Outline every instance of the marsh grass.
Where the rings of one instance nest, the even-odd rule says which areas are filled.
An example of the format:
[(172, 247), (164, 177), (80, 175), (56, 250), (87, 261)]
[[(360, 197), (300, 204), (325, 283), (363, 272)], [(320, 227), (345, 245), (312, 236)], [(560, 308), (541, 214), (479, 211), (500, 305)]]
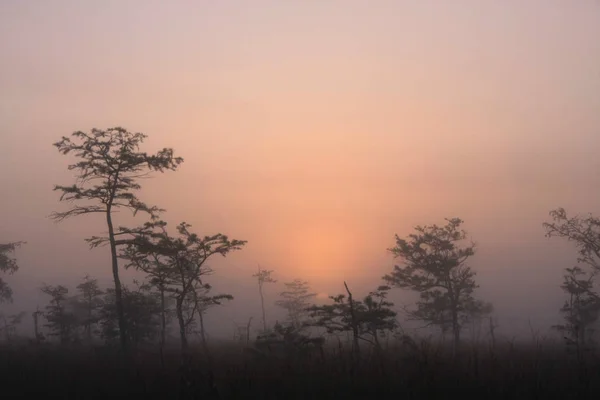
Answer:
[(493, 348), (488, 345), (464, 345), (455, 355), (449, 348), (431, 341), (418, 341), (409, 346), (393, 342), (380, 353), (363, 351), (361, 360), (356, 362), (350, 349), (340, 350), (337, 345), (327, 348), (324, 356), (317, 354), (298, 356), (287, 355), (258, 357), (244, 353), (238, 343), (215, 342), (210, 345), (212, 365), (200, 348), (194, 348), (190, 365), (183, 369), (177, 348), (166, 351), (162, 366), (157, 348), (138, 350), (132, 365), (125, 366), (115, 351), (105, 347), (83, 348), (64, 348), (48, 345), (3, 346), (0, 350), (2, 393), (7, 399), (30, 395), (69, 399), (137, 398), (142, 399), (317, 399), (423, 399), (440, 398), (522, 399), (551, 398), (570, 399), (597, 398), (600, 394), (600, 363), (596, 354), (590, 353), (579, 359), (568, 353), (561, 343), (499, 344)]

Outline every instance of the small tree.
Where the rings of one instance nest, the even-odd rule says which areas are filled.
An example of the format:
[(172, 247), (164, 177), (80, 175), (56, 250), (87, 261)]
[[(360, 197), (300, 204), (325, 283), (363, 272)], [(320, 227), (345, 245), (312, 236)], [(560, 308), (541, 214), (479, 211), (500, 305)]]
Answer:
[(260, 265), (258, 267), (258, 272), (252, 276), (257, 279), (259, 291), (261, 302), (262, 315), (263, 327), (263, 332), (267, 332), (268, 328), (267, 327), (267, 323), (265, 306), (264, 302), (263, 285), (266, 283), (276, 283), (277, 281), (271, 277), (273, 270), (261, 270)]
[(377, 348), (382, 349), (378, 337), (387, 332), (395, 330), (398, 326), (396, 318), (397, 313), (393, 309), (394, 304), (387, 300), (387, 294), (391, 287), (382, 285), (378, 287), (375, 291), (370, 292), (364, 299), (362, 304), (365, 306), (359, 309), (359, 318), (363, 327), (363, 331), (368, 332), (371, 336)]
[(447, 226), (416, 226), (416, 233), (408, 235), (408, 239), (403, 239), (396, 235), (396, 247), (389, 249), (392, 254), (404, 261), (405, 267), (395, 266), (391, 274), (386, 275), (383, 279), (393, 286), (418, 292), (420, 296), (416, 309), (408, 311), (410, 319), (424, 321), (430, 324), (439, 326), (443, 331), (450, 328), (453, 334), (455, 350), (459, 343), (462, 326), (472, 318), (472, 316), (489, 308), (486, 304), (474, 299), (473, 295), (477, 285), (474, 278), (476, 274), (466, 263), (469, 258), (475, 254), (475, 244), (460, 247), (459, 242), (466, 240), (466, 232), (460, 228), (463, 221), (457, 218), (447, 219)]
[(71, 342), (75, 339), (75, 333), (78, 323), (77, 319), (74, 313), (67, 309), (67, 300), (68, 288), (61, 285), (53, 286), (47, 285), (43, 285), (41, 291), (51, 297), (50, 303), (46, 307), (46, 311), (44, 315), (47, 321), (45, 325), (50, 331), (49, 335), (58, 337), (61, 344), (67, 344)]
[(21, 324), (23, 319), (27, 314), (26, 312), (20, 312), (20, 313), (7, 316), (0, 314), (0, 321), (3, 323), (0, 327), (0, 332), (4, 333), (6, 341), (10, 342), (16, 334), (16, 327)]
[[(124, 313), (129, 329), (127, 333), (129, 342), (136, 348), (141, 344), (153, 342), (158, 336), (160, 332), (160, 302), (158, 292), (153, 292), (150, 285), (134, 282), (135, 288), (133, 289), (123, 286)], [(104, 298), (104, 304), (100, 311), (100, 319), (101, 337), (108, 343), (114, 343), (116, 339), (120, 337), (119, 333), (118, 318), (116, 310), (115, 295), (114, 289), (107, 289)]]
[(135, 214), (141, 210), (153, 216), (160, 211), (157, 207), (150, 207), (140, 201), (135, 192), (141, 188), (138, 181), (153, 171), (175, 170), (184, 159), (174, 156), (172, 149), (165, 148), (153, 155), (139, 151), (139, 147), (147, 136), (141, 133), (132, 133), (120, 127), (105, 130), (93, 129), (88, 133), (80, 131), (73, 133), (70, 138), (64, 137), (53, 145), (63, 154), (74, 153), (79, 161), (67, 167), (78, 172), (76, 183), (70, 186), (55, 186), (53, 190), (62, 192), (60, 200), (76, 204), (66, 212), (54, 212), (50, 217), (56, 221), (61, 221), (67, 218), (96, 213), (102, 214), (105, 218), (108, 231), (107, 237), (94, 237), (87, 240), (92, 248), (108, 242), (111, 251), (112, 271), (115, 288), (115, 298), (119, 324), (120, 339), (123, 350), (127, 351), (127, 338), (120, 279), (119, 274), (117, 246), (122, 243), (117, 239), (118, 234), (115, 229), (113, 221), (113, 212), (120, 208), (129, 209)]
[[(172, 266), (163, 262), (159, 253), (152, 251), (148, 241), (143, 241), (144, 239), (138, 238), (137, 240), (130, 243), (122, 250), (120, 257), (128, 261), (124, 268), (132, 267), (145, 273), (148, 278), (148, 283), (156, 288), (160, 296), (161, 314), (161, 353), (164, 348), (166, 340), (166, 328), (171, 314), (168, 305), (167, 291), (169, 282), (169, 277), (173, 272)], [(147, 228), (153, 229), (160, 228), (162, 233), (166, 234), (164, 228), (167, 224), (159, 220), (154, 222), (147, 224)]]
[(198, 290), (206, 290), (206, 284), (201, 280), (204, 276), (212, 273), (212, 269), (206, 264), (207, 260), (217, 254), (225, 256), (230, 252), (241, 249), (247, 241), (231, 240), (224, 234), (201, 237), (189, 231), (190, 225), (184, 222), (177, 226), (178, 237), (173, 237), (168, 234), (165, 227), (166, 223), (158, 220), (154, 226), (160, 228), (151, 235), (141, 235), (136, 237), (133, 243), (136, 247), (137, 256), (130, 259), (137, 265), (141, 265), (143, 257), (149, 257), (154, 260), (165, 269), (165, 290), (175, 299), (176, 314), (179, 325), (182, 355), (188, 354), (187, 328), (196, 311), (189, 313), (186, 317), (186, 308), (189, 304), (196, 305), (198, 297)]
[(547, 222), (543, 224), (547, 237), (560, 237), (574, 243), (578, 251), (577, 266), (565, 269), (566, 273), (563, 277), (563, 283), (561, 287), (568, 297), (564, 305), (560, 310), (564, 317), (565, 323), (554, 327), (563, 332), (568, 343), (575, 345), (578, 356), (583, 347), (589, 343), (589, 336), (592, 330), (592, 326), (597, 322), (600, 316), (600, 298), (594, 287), (595, 279), (600, 270), (600, 219), (590, 214), (586, 216), (576, 216), (570, 217), (562, 207), (549, 212), (553, 222)]
[(594, 276), (593, 274), (587, 274), (579, 267), (576, 266), (572, 268), (567, 268), (563, 283), (561, 287), (568, 297), (560, 311), (564, 319), (564, 323), (554, 326), (555, 329), (563, 333), (568, 344), (573, 345), (578, 356), (581, 356), (581, 352), (589, 342), (588, 336), (592, 333), (591, 326), (599, 319), (600, 302), (593, 292), (592, 283)]
[(93, 328), (99, 321), (98, 311), (102, 306), (103, 302), (101, 296), (104, 292), (98, 287), (97, 279), (93, 279), (86, 275), (81, 283), (77, 287), (80, 297), (79, 304), (82, 308), (85, 316), (82, 318), (82, 322), (88, 343), (92, 343)]
[(194, 297), (195, 307), (199, 320), (200, 335), (205, 352), (208, 354), (208, 347), (206, 338), (206, 334), (204, 322), (204, 315), (211, 307), (223, 305), (224, 302), (233, 300), (235, 298), (230, 294), (223, 294), (211, 295), (210, 292), (212, 288), (209, 284), (205, 284), (202, 289), (194, 290)]
[(304, 325), (305, 319), (308, 314), (307, 308), (311, 305), (310, 300), (316, 296), (316, 293), (310, 292), (310, 287), (308, 282), (296, 279), (291, 282), (284, 283), (286, 290), (280, 293), (281, 300), (277, 300), (276, 304), (286, 310), (288, 314), (288, 318), (291, 325), (294, 329), (299, 329)]
[[(25, 242), (12, 242), (14, 243), (0, 244), (0, 272), (5, 273), (10, 275), (16, 272), (19, 268), (16, 259), (9, 256), (9, 254), (13, 252)], [(6, 281), (0, 276), (0, 303), (7, 302), (12, 302), (12, 290)]]
[(389, 287), (381, 286), (371, 292), (361, 301), (356, 301), (345, 283), (346, 293), (328, 297), (334, 302), (323, 305), (313, 305), (307, 309), (315, 320), (311, 324), (325, 328), (328, 333), (345, 332), (352, 332), (353, 338), (354, 355), (359, 356), (359, 340), (365, 341), (380, 348), (378, 336), (385, 332), (394, 330), (397, 326), (396, 313), (393, 309), (393, 303), (386, 300)]

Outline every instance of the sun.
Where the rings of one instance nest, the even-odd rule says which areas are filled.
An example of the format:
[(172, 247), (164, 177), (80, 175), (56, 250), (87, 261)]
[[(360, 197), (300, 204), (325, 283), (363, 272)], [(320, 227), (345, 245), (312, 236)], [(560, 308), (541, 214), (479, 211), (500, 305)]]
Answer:
[(290, 267), (300, 278), (321, 283), (339, 281), (343, 281), (351, 271), (353, 267), (353, 249), (356, 249), (356, 245), (348, 229), (341, 226), (322, 224), (317, 224), (304, 227), (294, 232), (290, 245)]

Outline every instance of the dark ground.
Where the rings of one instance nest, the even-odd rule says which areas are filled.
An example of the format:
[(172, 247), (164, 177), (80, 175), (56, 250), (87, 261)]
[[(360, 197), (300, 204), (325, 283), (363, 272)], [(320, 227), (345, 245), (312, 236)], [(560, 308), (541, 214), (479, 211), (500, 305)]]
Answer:
[(116, 352), (104, 347), (70, 349), (47, 345), (43, 346), (25, 345), (0, 348), (0, 383), (2, 399), (21, 398), (28, 396), (63, 399), (107, 399), (111, 398), (144, 399), (425, 399), (475, 398), (482, 399), (600, 399), (600, 359), (590, 352), (582, 362), (562, 346), (497, 346), (494, 350), (487, 346), (463, 348), (455, 359), (447, 349), (424, 346), (413, 348), (390, 346), (381, 355), (369, 354), (365, 345), (359, 365), (352, 362), (351, 353), (329, 348), (323, 358), (318, 352), (303, 356), (270, 356), (262, 358), (243, 353), (240, 346), (233, 344), (214, 344), (211, 348), (212, 362), (198, 349), (194, 349), (189, 368), (183, 370), (177, 349), (166, 350), (163, 367), (157, 348), (138, 351), (130, 367), (125, 367)]

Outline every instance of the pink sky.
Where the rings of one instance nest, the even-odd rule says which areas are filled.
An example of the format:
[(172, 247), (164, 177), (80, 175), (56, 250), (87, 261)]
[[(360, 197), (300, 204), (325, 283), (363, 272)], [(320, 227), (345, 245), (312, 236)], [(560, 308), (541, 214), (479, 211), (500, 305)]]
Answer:
[[(103, 250), (88, 252), (82, 237), (104, 230), (100, 222), (88, 218), (55, 225), (44, 217), (61, 206), (51, 186), (72, 182), (66, 161), (50, 144), (73, 131), (121, 126), (148, 134), (147, 150), (169, 146), (186, 159), (180, 170), (144, 183), (143, 198), (167, 209), (166, 219), (174, 225), (184, 219), (201, 233), (221, 232), (250, 241), (246, 249), (219, 263), (223, 268), (216, 278), (245, 288), (258, 263), (277, 272), (280, 280), (307, 277), (319, 292), (339, 292), (344, 279), (367, 291), (394, 265), (385, 249), (394, 245), (394, 234), (407, 235), (415, 224), (443, 223), (443, 217), (461, 217), (481, 250), (472, 263), (480, 272), (482, 290), (495, 300), (502, 299), (509, 283), (515, 296), (528, 294), (532, 309), (559, 291), (561, 271), (573, 257), (559, 242), (545, 240), (541, 226), (551, 208), (562, 206), (574, 212), (600, 212), (600, 156), (600, 3), (591, 0), (467, 1), (269, 1), (265, 0), (229, 1), (45, 1), (5, 0), (0, 3), (0, 173), (2, 215), (0, 242), (25, 239), (30, 243), (20, 251), (22, 287), (63, 280), (74, 282), (86, 273), (109, 277), (108, 260)], [(514, 282), (514, 274), (523, 274), (523, 281)]]

